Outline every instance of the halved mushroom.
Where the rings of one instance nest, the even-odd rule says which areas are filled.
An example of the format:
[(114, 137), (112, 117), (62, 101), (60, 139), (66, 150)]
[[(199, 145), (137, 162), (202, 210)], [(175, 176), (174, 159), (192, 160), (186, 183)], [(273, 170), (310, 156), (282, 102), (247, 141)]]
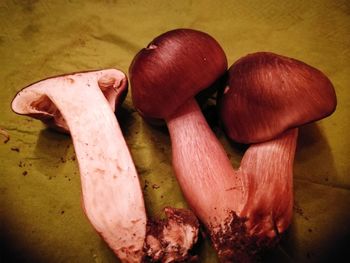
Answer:
[[(61, 131), (70, 133), (72, 138), (79, 166), (81, 178), (83, 207), (86, 214), (91, 223), (120, 259), (124, 262), (140, 262), (144, 257), (147, 246), (146, 231), (147, 220), (143, 197), (138, 176), (131, 156), (113, 111), (125, 98), (127, 91), (127, 78), (123, 72), (113, 69), (105, 69), (105, 70), (77, 73), (49, 78), (30, 85), (19, 92), (12, 102), (12, 108), (16, 113), (31, 116), (41, 120), (49, 126)], [(178, 226), (185, 229), (189, 227), (193, 230), (188, 237), (192, 242), (190, 246), (183, 254), (197, 241), (198, 225), (194, 224), (190, 226), (185, 223), (190, 221), (183, 220)], [(169, 221), (174, 217), (174, 213), (168, 212)], [(162, 227), (166, 228), (167, 224), (162, 223)]]

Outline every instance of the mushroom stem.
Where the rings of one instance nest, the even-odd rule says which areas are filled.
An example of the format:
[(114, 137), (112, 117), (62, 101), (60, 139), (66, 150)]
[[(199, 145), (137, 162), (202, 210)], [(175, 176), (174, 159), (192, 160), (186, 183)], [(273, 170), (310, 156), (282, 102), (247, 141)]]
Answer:
[[(48, 95), (61, 112), (68, 125), (73, 141), (80, 169), (84, 209), (90, 221), (119, 257), (130, 262), (137, 262), (142, 255), (142, 247), (144, 242), (146, 217), (142, 194), (136, 171), (129, 151), (115, 117), (98, 87), (90, 87), (79, 93), (74, 87), (69, 87), (61, 91), (65, 95), (64, 99), (54, 91)], [(67, 107), (74, 97), (76, 107), (80, 107), (73, 116)]]
[(288, 227), (291, 221), (293, 197), (292, 188), (292, 171), (297, 135), (297, 129), (290, 130), (274, 140), (250, 146), (244, 155), (239, 170), (234, 170), (222, 146), (208, 125), (195, 100), (191, 99), (177, 109), (176, 113), (167, 118), (167, 123), (171, 138), (172, 145), (173, 165), (177, 179), (189, 204), (199, 218), (207, 227), (215, 248), (218, 252), (220, 258), (224, 263), (228, 260), (249, 260), (259, 248), (272, 242)]
[(177, 179), (186, 198), (192, 208), (201, 221), (208, 226), (214, 226), (220, 224), (227, 216), (227, 212), (240, 210), (245, 202), (244, 195), (242, 191), (246, 183), (236, 175), (224, 149), (208, 125), (195, 99), (190, 99), (186, 103), (179, 107), (173, 115), (166, 119), (171, 139), (172, 147), (172, 161)]
[[(291, 222), (293, 205), (293, 165), (298, 134), (298, 128), (286, 130), (283, 134), (272, 140), (250, 146), (243, 157), (239, 171), (248, 181), (248, 199), (246, 204), (240, 216), (247, 217), (247, 225), (255, 235), (267, 236), (272, 238), (280, 233), (284, 232)], [(262, 216), (268, 218), (270, 217), (270, 221), (266, 221), (260, 220)]]

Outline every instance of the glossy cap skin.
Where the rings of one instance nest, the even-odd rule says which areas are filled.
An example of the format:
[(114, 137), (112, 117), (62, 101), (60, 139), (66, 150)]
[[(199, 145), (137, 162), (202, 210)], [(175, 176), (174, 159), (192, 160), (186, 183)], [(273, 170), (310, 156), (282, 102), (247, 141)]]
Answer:
[(337, 103), (334, 87), (328, 78), (319, 70), (300, 61), (268, 52), (258, 52), (246, 56), (240, 59), (230, 67), (228, 86), (222, 99), (220, 107), (220, 114), (227, 134), (232, 140), (242, 143), (254, 143), (266, 141), (274, 138), (288, 129), (321, 119), (333, 113)]
[(174, 112), (177, 108), (203, 90), (207, 88), (217, 80), (220, 76), (224, 74), (227, 68), (227, 60), (224, 52), (216, 40), (207, 34), (202, 32), (190, 29), (177, 29), (165, 33), (157, 37), (149, 44), (147, 48), (142, 49), (135, 57), (129, 69), (132, 97), (133, 103), (143, 117), (150, 118), (165, 119)]

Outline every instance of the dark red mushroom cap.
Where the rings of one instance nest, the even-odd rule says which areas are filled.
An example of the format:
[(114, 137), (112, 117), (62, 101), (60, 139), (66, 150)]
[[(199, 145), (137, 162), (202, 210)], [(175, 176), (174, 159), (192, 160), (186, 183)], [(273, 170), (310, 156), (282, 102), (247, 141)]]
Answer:
[(324, 118), (334, 112), (337, 103), (334, 88), (329, 79), (319, 70), (300, 61), (290, 58), (267, 52), (258, 52), (246, 56), (240, 59), (231, 66), (229, 70), (229, 80), (228, 87), (222, 99), (220, 107), (220, 114), (227, 133), (230, 138), (238, 142), (245, 143), (254, 143), (269, 140), (280, 134), (289, 128), (300, 126), (304, 124)]
[(135, 57), (130, 67), (129, 72), (133, 103), (138, 110), (144, 117), (164, 119), (171, 114), (186, 101), (208, 87), (216, 81), (220, 76), (224, 74), (227, 68), (227, 60), (223, 50), (216, 40), (207, 34), (199, 31), (188, 29), (177, 29), (165, 33), (157, 37), (149, 44), (147, 48), (142, 49)]

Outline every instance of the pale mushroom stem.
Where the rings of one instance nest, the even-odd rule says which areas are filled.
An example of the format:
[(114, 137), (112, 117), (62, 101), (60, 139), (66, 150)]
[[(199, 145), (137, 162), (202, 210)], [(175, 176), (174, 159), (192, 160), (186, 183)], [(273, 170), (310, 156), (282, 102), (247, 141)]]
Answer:
[[(70, 130), (80, 168), (82, 189), (85, 212), (96, 229), (110, 245), (119, 258), (128, 262), (138, 262), (142, 255), (142, 248), (144, 243), (146, 216), (142, 194), (137, 173), (127, 146), (115, 117), (97, 85), (93, 85), (81, 92), (71, 87), (67, 87), (62, 91), (56, 93), (53, 89), (48, 95), (58, 108), (66, 121)], [(81, 107), (73, 117), (67, 106), (73, 99), (75, 107)]]
[(239, 253), (238, 257), (247, 261), (250, 256), (244, 255), (250, 253), (247, 246), (260, 246), (259, 240), (274, 239), (287, 228), (291, 221), (293, 197), (292, 189), (293, 165), (297, 135), (297, 129), (290, 130), (274, 140), (250, 146), (244, 155), (239, 170), (234, 170), (224, 149), (208, 125), (196, 101), (192, 99), (177, 109), (175, 114), (166, 119), (172, 143), (172, 160), (176, 177), (189, 204), (199, 218), (207, 227), (215, 247), (222, 261), (235, 258), (235, 254)]
[(234, 211), (241, 210), (246, 198), (242, 190), (246, 189), (244, 178), (240, 178), (235, 173), (224, 149), (208, 125), (195, 99), (190, 99), (166, 120), (171, 139), (172, 147), (172, 161), (176, 177), (189, 204), (202, 222), (209, 226), (215, 226), (226, 219), (229, 212)]
[(143, 248), (146, 232), (146, 215), (142, 193), (137, 174), (130, 154), (117, 121), (106, 99), (101, 91), (95, 76), (82, 78), (71, 76), (50, 79), (37, 83), (21, 91), (17, 96), (34, 96), (39, 98), (40, 103), (31, 103), (32, 107), (40, 107), (40, 105), (49, 105), (51, 101), (63, 116), (71, 134), (79, 166), (81, 178), (83, 207), (88, 218), (94, 227), (123, 262), (140, 262), (143, 255)]

